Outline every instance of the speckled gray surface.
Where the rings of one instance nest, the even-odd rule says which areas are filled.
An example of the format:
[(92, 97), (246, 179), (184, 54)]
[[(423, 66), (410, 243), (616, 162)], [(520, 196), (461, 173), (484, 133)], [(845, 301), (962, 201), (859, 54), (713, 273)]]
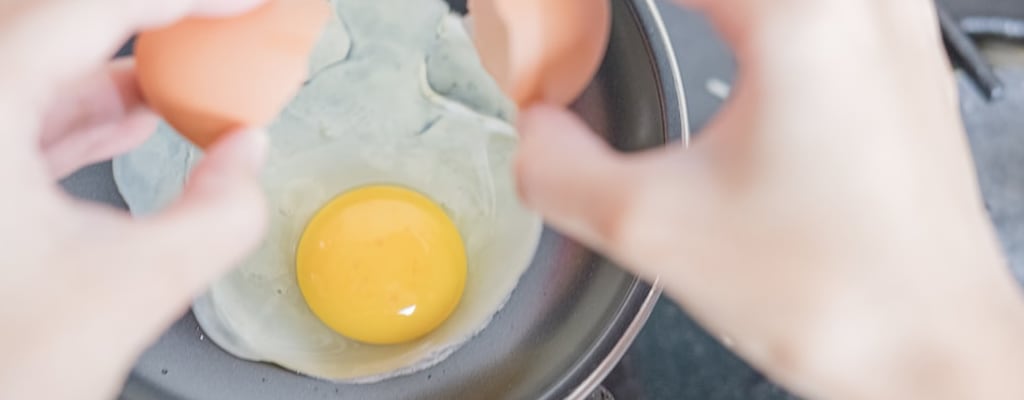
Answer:
[[(619, 399), (642, 400), (658, 399), (757, 400), (793, 399), (715, 341), (673, 303), (664, 299), (657, 306), (648, 323), (631, 349), (605, 382), (606, 387)], [(985, 104), (971, 86), (961, 82), (965, 121), (978, 167), (982, 189), (1018, 278), (1024, 280), (1024, 56), (1009, 56), (1004, 52), (993, 59), (1000, 62), (999, 73), (1009, 86), (1008, 97), (998, 104)], [(707, 90), (709, 80), (733, 81), (735, 65), (730, 54), (704, 18), (663, 0), (660, 5), (673, 42), (686, 88), (691, 126), (697, 134), (722, 104), (721, 99)], [(1024, 2), (1017, 0), (946, 0), (951, 10), (959, 16), (996, 15), (1024, 17)]]

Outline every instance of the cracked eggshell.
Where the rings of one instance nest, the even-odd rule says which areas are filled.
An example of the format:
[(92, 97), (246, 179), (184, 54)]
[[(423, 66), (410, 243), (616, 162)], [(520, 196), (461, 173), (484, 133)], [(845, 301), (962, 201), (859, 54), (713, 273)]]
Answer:
[(309, 55), (331, 13), (327, 2), (320, 0), (272, 0), (258, 8), (240, 16), (228, 18), (189, 18), (170, 26), (141, 33), (135, 44), (136, 68), (141, 89), (146, 100), (169, 124), (195, 144), (204, 148), (228, 131), (248, 126), (261, 126), (270, 122), (295, 93), (307, 76)]
[(611, 31), (611, 12), (609, 0), (469, 0), (468, 5), (471, 19), (474, 42), (486, 69), (500, 84), (503, 90), (521, 107), (538, 102), (567, 105), (576, 99), (586, 88), (596, 74), (606, 51)]

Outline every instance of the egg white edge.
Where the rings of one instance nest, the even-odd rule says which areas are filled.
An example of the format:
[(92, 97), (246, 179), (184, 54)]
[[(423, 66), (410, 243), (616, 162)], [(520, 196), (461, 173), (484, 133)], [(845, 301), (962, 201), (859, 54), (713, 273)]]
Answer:
[[(247, 344), (244, 338), (235, 336), (235, 343), (245, 344), (244, 349), (234, 345), (226, 345), (216, 340), (216, 345), (233, 356), (248, 361), (273, 364), (302, 376), (328, 382), (358, 384), (369, 384), (415, 373), (434, 367), (447, 359), (453, 354), (484, 331), (505, 307), (515, 292), (523, 276), (529, 270), (541, 239), (544, 225), (539, 215), (531, 213), (533, 222), (528, 234), (531, 251), (520, 253), (527, 255), (525, 260), (519, 260), (513, 265), (525, 265), (517, 277), (512, 289), (503, 299), (494, 312), (463, 340), (435, 349), (406, 366), (384, 373), (348, 379), (330, 379), (307, 374), (290, 367), (284, 363), (270, 360), (253, 352), (253, 346)], [(517, 134), (516, 129), (506, 121), (477, 112), (461, 102), (449, 99), (439, 94), (430, 86), (425, 59), (420, 66), (420, 88), (425, 97), (434, 104), (457, 115), (477, 119), (493, 133), (515, 138)], [(193, 308), (209, 307), (217, 313), (218, 321), (210, 321), (196, 313), (192, 313), (200, 325), (212, 326), (222, 323), (230, 324), (230, 318), (222, 313), (211, 293), (207, 291), (193, 301)], [(461, 17), (455, 14), (448, 14), (442, 24), (451, 26), (468, 36), (468, 32)], [(121, 190), (123, 178), (119, 175), (121, 158), (117, 157), (112, 160), (112, 169), (114, 181), (120, 195), (125, 197)], [(196, 148), (189, 146), (184, 169), (189, 170), (188, 166), (195, 157)], [(224, 332), (232, 332), (232, 329), (223, 329)], [(130, 213), (132, 207), (128, 204)]]

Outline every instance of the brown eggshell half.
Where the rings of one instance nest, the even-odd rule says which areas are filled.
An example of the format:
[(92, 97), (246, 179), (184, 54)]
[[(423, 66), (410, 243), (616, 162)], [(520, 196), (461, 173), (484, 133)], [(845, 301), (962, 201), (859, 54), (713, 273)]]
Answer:
[(608, 0), (470, 0), (468, 4), (472, 23), (473, 39), (484, 66), (509, 96), (521, 107), (539, 101), (567, 106), (580, 95), (596, 74), (606, 51), (611, 29), (611, 12)]
[(251, 12), (232, 18), (189, 18), (170, 26), (141, 33), (135, 44), (136, 69), (141, 89), (148, 104), (172, 126), (199, 147), (206, 148), (221, 135), (244, 126), (261, 126), (270, 122), (296, 93), (307, 76), (308, 58), (330, 15), (330, 6), (325, 0), (271, 0)]

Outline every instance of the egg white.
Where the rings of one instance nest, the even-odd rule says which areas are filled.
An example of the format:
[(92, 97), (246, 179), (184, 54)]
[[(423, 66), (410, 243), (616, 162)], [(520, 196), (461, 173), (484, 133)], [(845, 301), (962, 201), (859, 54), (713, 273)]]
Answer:
[[(193, 304), (193, 310), (206, 335), (225, 350), (243, 359), (274, 363), (310, 376), (349, 382), (370, 382), (418, 371), (437, 364), (481, 330), (502, 307), (532, 259), (541, 232), (541, 220), (518, 204), (511, 169), (517, 139), (511, 124), (515, 108), (484, 71), (459, 18), (441, 0), (333, 0), (338, 18), (330, 23), (311, 58), (311, 79), (270, 127), (271, 151), (263, 181), (270, 202), (271, 222), (265, 243), (241, 266), (217, 282)], [(438, 203), (451, 216), (464, 240), (468, 261), (467, 286), (460, 305), (445, 323), (422, 339), (402, 345), (374, 346), (351, 341), (327, 328), (309, 311), (296, 284), (294, 252), (306, 223), (320, 207), (344, 191), (370, 184), (395, 184), (419, 191)], [(116, 183), (134, 215), (143, 215), (159, 211), (180, 194), (189, 171), (199, 160), (201, 152), (163, 125), (145, 145), (113, 162)]]

